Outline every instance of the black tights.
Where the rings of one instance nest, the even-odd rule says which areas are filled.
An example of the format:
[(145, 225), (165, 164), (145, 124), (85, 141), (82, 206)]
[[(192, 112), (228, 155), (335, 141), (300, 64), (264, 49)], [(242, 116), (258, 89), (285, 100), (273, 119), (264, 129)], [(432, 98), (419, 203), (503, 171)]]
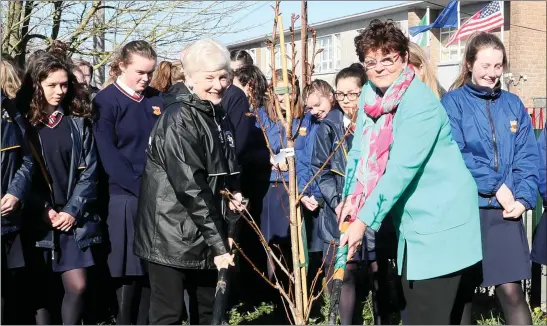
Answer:
[[(339, 304), (340, 325), (354, 325), (353, 319), (356, 303), (356, 295), (357, 281), (359, 274), (359, 265), (355, 262), (348, 262), (346, 265)], [(333, 268), (329, 268), (327, 272), (327, 280), (331, 280)], [(328, 288), (330, 294), (332, 291), (332, 280), (328, 282)]]
[[(72, 325), (81, 324), (82, 313), (84, 300), (83, 298), (86, 287), (86, 268), (76, 269), (64, 272), (61, 275), (61, 279), (64, 290), (64, 295), (62, 300), (61, 313), (62, 322), (66, 325)], [(36, 324), (41, 325), (47, 325), (51, 324), (51, 315), (52, 313), (50, 301), (46, 305), (36, 311)]]
[(34, 320), (29, 320), (29, 315), (31, 318), (33, 314), (29, 313), (29, 307), (27, 299), (25, 295), (30, 289), (24, 288), (28, 282), (28, 277), (24, 268), (7, 269), (3, 264), (1, 277), (2, 279), (1, 287), (2, 301), (1, 310), (2, 315), (0, 321), (1, 325), (34, 323)]
[(498, 300), (502, 308), (505, 318), (506, 325), (532, 325), (532, 320), (531, 315), (522, 287), (521, 282), (515, 282), (511, 283), (507, 283), (496, 286), (495, 292)]
[(117, 280), (117, 286), (116, 293), (118, 304), (118, 311), (116, 319), (116, 325), (148, 325), (149, 323), (150, 292), (150, 288), (147, 275), (142, 277), (125, 277)]

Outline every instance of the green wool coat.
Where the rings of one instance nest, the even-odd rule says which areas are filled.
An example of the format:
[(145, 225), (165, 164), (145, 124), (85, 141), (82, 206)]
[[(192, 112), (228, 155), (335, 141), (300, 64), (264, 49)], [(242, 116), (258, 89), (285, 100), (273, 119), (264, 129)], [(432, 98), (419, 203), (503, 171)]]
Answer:
[[(405, 244), (407, 252), (407, 279), (412, 280), (419, 280), (437, 277), (455, 272), (479, 262), (482, 258), (479, 210), (476, 184), (465, 164), (456, 142), (452, 139), (449, 119), (442, 105), (429, 88), (416, 77), (404, 94), (393, 119), (393, 140), (385, 173), (358, 214), (358, 218), (371, 228), (377, 231), (388, 212), (392, 215), (398, 236), (398, 261), (399, 275), (402, 271)], [(356, 130), (353, 145), (348, 155), (344, 192), (343, 197), (353, 193), (357, 181), (356, 170), (360, 154), (363, 127), (366, 120), (373, 121), (363, 110), (364, 98), (364, 88), (360, 99)]]

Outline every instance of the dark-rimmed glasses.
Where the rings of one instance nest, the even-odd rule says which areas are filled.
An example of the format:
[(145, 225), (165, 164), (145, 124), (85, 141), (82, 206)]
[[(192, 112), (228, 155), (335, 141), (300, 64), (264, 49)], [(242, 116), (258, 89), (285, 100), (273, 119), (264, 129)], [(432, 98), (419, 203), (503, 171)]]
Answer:
[(347, 93), (347, 94), (340, 92), (336, 92), (335, 95), (336, 100), (339, 101), (343, 101), (346, 96), (347, 96), (348, 100), (352, 101), (357, 100), (361, 93), (362, 92), (354, 93)]
[[(390, 66), (391, 66), (397, 61), (400, 56), (399, 54), (394, 54), (396, 55), (388, 56), (380, 60), (380, 64), (385, 67)], [(368, 60), (365, 59), (364, 64), (366, 70), (371, 69), (376, 67), (378, 61), (374, 59)]]

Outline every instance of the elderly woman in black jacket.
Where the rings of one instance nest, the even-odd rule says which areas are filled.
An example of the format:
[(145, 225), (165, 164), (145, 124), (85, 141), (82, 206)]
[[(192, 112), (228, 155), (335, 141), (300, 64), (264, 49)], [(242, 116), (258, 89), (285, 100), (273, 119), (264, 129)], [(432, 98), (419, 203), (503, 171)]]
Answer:
[[(147, 151), (147, 162), (143, 176), (135, 229), (135, 253), (148, 262), (151, 289), (150, 324), (180, 324), (183, 316), (183, 291), (187, 290), (190, 297), (190, 324), (211, 324), (217, 274), (215, 270), (233, 265), (233, 256), (229, 252), (236, 228), (238, 214), (234, 212), (243, 208), (238, 182), (239, 169), (236, 157), (233, 130), (220, 103), (230, 77), (230, 57), (226, 48), (213, 40), (205, 39), (192, 44), (185, 50), (183, 61), (189, 93), (184, 92), (166, 99), (164, 113), (153, 129)], [(229, 204), (220, 192), (226, 188), (234, 194)], [(192, 306), (197, 301), (197, 307)]]

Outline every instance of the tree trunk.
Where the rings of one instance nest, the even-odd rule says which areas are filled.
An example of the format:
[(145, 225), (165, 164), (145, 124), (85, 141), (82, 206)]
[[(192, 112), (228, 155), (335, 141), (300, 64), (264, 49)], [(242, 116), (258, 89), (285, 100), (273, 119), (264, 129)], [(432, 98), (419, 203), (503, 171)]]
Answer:
[(301, 11), (301, 53), (302, 57), (301, 61), (302, 77), (302, 81), (303, 85), (307, 85), (310, 83), (308, 79), (309, 79), (308, 66), (308, 38), (307, 27), (308, 29), (307, 20), (307, 1), (302, 0)]
[(21, 41), (21, 29), (18, 24), (21, 18), (23, 5), (23, 1), (10, 1), (8, 7), (8, 19), (7, 24), (3, 27), (9, 30), (8, 31), (4, 43), (5, 49), (3, 49), (3, 52), (15, 57), (19, 54), (16, 47)]
[(23, 16), (19, 19), (23, 20), (19, 35), (19, 41), (15, 47), (15, 51), (17, 51), (15, 58), (21, 67), (25, 67), (25, 61), (27, 49), (28, 42), (30, 41), (29, 30), (30, 19), (35, 5), (34, 1), (26, 1)]
[(61, 1), (56, 1), (52, 4), (54, 4), (54, 9), (52, 21), (53, 21), (51, 36), (51, 40), (56, 40), (58, 36), (61, 24), (62, 8), (63, 2)]
[[(302, 221), (302, 210), (298, 206), (296, 207), (297, 213), (297, 218), (296, 220), (298, 228), (298, 234), (299, 234), (298, 238), (299, 242), (298, 241), (299, 249), (299, 260), (301, 268), (301, 274), (303, 306), (303, 316), (307, 315), (306, 309), (308, 306), (308, 294), (307, 273), (306, 260), (310, 256), (306, 257), (306, 252), (304, 249), (304, 241), (308, 241), (302, 235), (302, 230), (304, 225)], [(299, 204), (299, 200), (295, 200), (297, 206)]]
[[(295, 290), (295, 304), (296, 308), (294, 321), (296, 325), (301, 325), (304, 323), (303, 304), (303, 294), (301, 281), (301, 271), (299, 267), (300, 262), (299, 255), (299, 241), (298, 237), (301, 237), (298, 231), (296, 208), (296, 198), (297, 194), (296, 183), (295, 158), (293, 154), (287, 158), (289, 167), (289, 188), (290, 226), (291, 246), (293, 267)], [(281, 59), (283, 75), (283, 86), (288, 88), (289, 84), (284, 32), (283, 27), (282, 17), (278, 15), (277, 20), (279, 26)], [(284, 102), (290, 104), (286, 106), (286, 128), (287, 148), (294, 150), (294, 142), (292, 132), (292, 109), (293, 104), (287, 92), (284, 96)]]
[[(100, 7), (94, 17), (93, 23), (94, 25), (94, 29), (101, 31), (93, 36), (93, 41), (94, 53), (104, 53), (105, 49), (105, 31), (103, 27), (105, 22), (105, 11), (102, 7), (104, 3), (100, 3)], [(94, 86), (101, 88), (104, 83), (106, 79), (105, 74), (105, 65), (98, 66), (100, 63), (102, 58), (98, 57), (100, 56), (96, 54), (93, 57), (94, 72), (93, 77), (93, 82)]]

